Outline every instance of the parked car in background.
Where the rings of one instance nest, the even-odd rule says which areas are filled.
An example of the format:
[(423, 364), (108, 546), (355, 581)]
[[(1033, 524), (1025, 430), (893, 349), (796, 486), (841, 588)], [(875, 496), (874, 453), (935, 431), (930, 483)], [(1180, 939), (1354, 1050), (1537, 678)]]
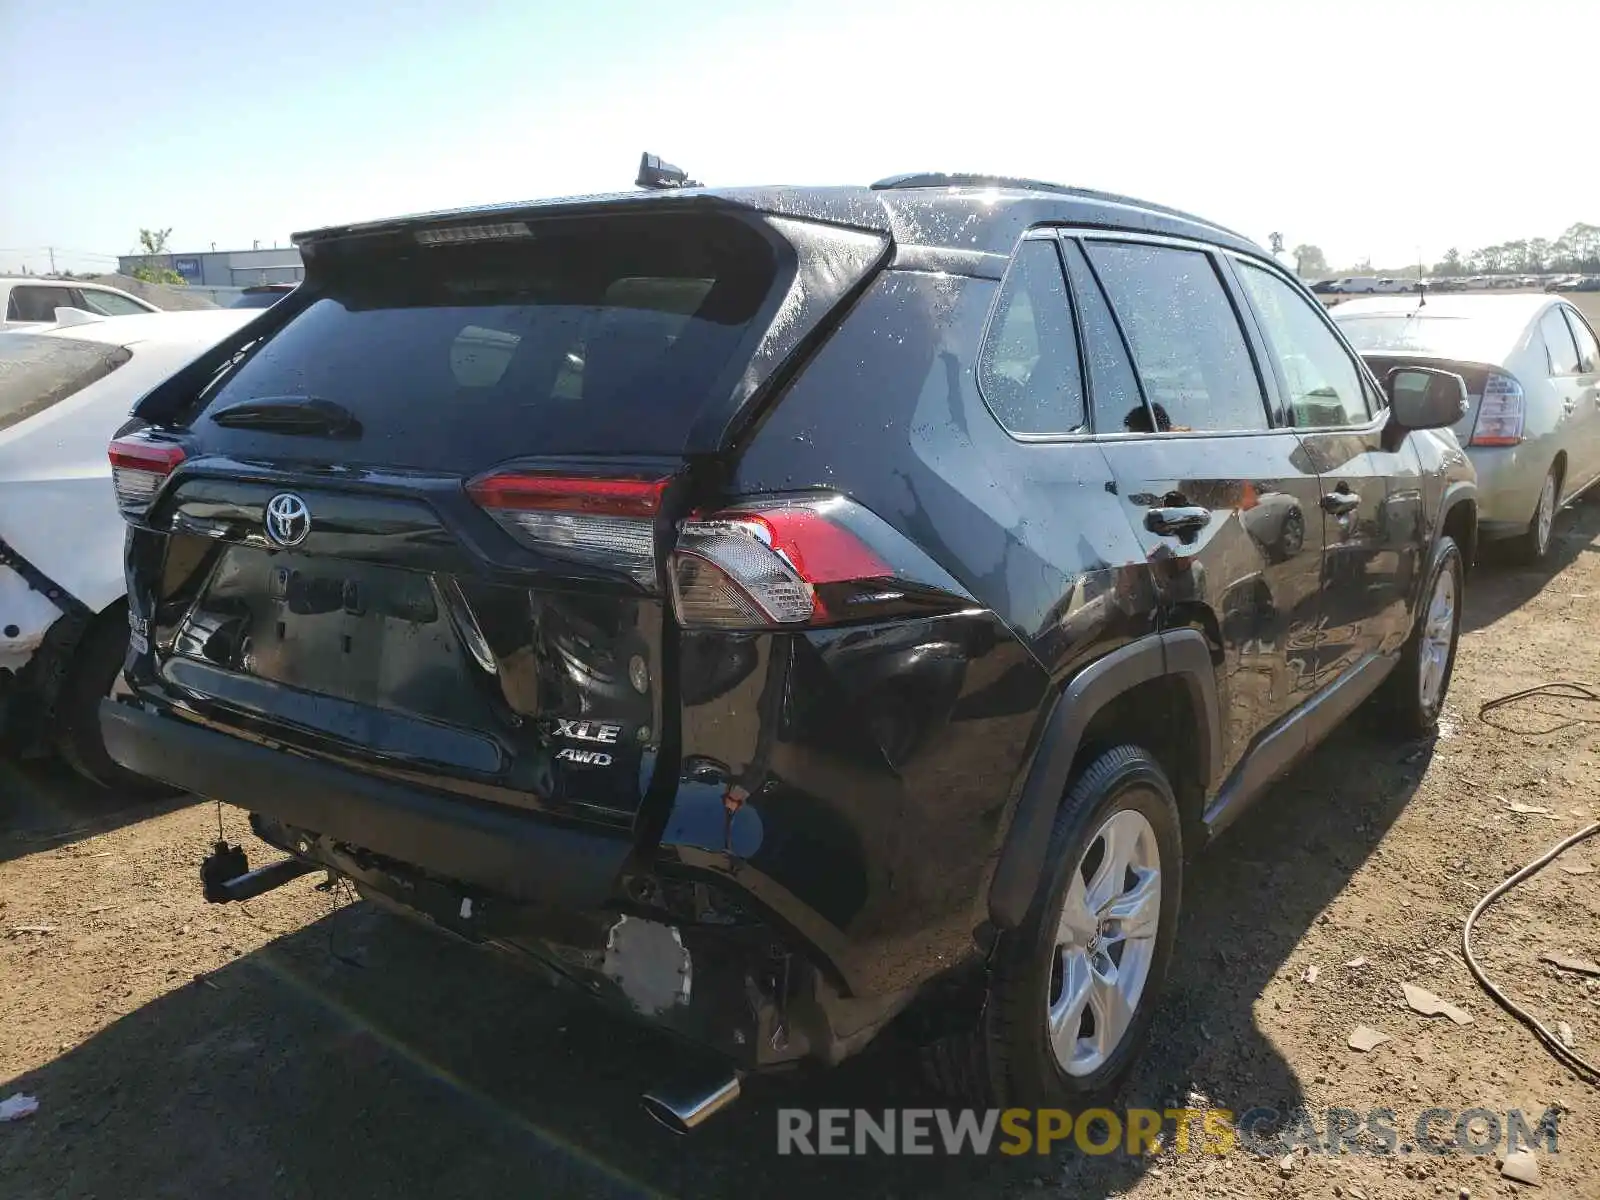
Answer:
[(97, 706), (119, 677), (128, 639), (122, 554), (123, 533), (104, 448), (141, 394), (247, 321), (251, 315), (217, 311), (146, 314), (86, 321), (72, 326), (0, 333), (0, 738), (14, 752), (58, 748), (81, 772), (104, 784), (139, 789), (149, 785), (117, 767), (107, 756), (100, 734)]
[(1336, 293), (1338, 289), (1337, 285), (1338, 281), (1325, 279), (1317, 281), (1310, 285), (1310, 291), (1316, 294), (1332, 294)]
[(239, 296), (230, 303), (228, 307), (236, 309), (245, 308), (268, 308), (292, 292), (297, 285), (290, 283), (271, 283), (246, 286)]
[(124, 291), (98, 284), (24, 276), (0, 279), (0, 330), (35, 328), (56, 323), (57, 308), (70, 308), (102, 316), (135, 315), (160, 311), (153, 305)]
[(1537, 562), (1549, 552), (1554, 514), (1600, 479), (1600, 350), (1593, 329), (1574, 307), (1546, 293), (1521, 296), (1468, 296), (1429, 298), (1425, 305), (1375, 300), (1347, 302), (1332, 313), (1335, 321), (1379, 376), (1402, 366), (1429, 365), (1457, 372), (1468, 382), (1471, 407), (1454, 428), (1472, 460), (1479, 476), (1479, 526), (1485, 538), (1513, 538), (1523, 557)]
[(1371, 276), (1357, 276), (1355, 277), (1345, 277), (1331, 281), (1328, 290), (1334, 293), (1347, 295), (1354, 294), (1370, 294), (1378, 291), (1378, 278)]
[(1140, 1049), (1174, 944), (1184, 861), (1360, 703), (1381, 691), (1393, 728), (1413, 737), (1436, 723), (1448, 684), (1475, 525), (1472, 469), (1447, 431), (1466, 401), (1461, 378), (1422, 367), (1378, 384), (1310, 295), (1262, 249), (1207, 222), (1137, 200), (1025, 181), (930, 173), (859, 188), (700, 189), (440, 213), (298, 235), (309, 269), (302, 288), (140, 401), (135, 427), (110, 445), (129, 537), (132, 702), (102, 705), (108, 742), (123, 766), (250, 809), (254, 831), (290, 856), (259, 874), (225, 846), (206, 867), (213, 899), (245, 898), (300, 872), (324, 868), (469, 938), (523, 950), (594, 997), (701, 1041), (729, 1061), (711, 1090), (651, 1109), (681, 1129), (738, 1092), (734, 1071), (843, 1059), (918, 998), (936, 998), (946, 1037), (929, 1051), (939, 1081), (984, 1103), (1065, 1105), (1115, 1082)]

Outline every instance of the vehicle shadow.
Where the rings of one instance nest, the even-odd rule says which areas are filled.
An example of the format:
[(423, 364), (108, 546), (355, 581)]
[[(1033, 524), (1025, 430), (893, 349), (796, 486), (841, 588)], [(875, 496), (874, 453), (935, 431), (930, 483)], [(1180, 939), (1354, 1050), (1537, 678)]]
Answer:
[(1558, 574), (1584, 553), (1600, 553), (1596, 541), (1600, 536), (1600, 494), (1592, 493), (1584, 499), (1556, 517), (1549, 556), (1544, 563), (1534, 566), (1517, 564), (1507, 542), (1486, 542), (1479, 547), (1477, 567), (1469, 585), (1470, 602), (1463, 616), (1462, 631), (1469, 632), (1487, 627), (1532, 599)]
[(194, 796), (182, 795), (156, 801), (138, 800), (98, 787), (55, 758), (22, 761), (0, 756), (0, 864), (41, 850), (52, 849), (197, 802)]
[[(0, 1137), (0, 1173), (12, 1198), (120, 1194), (353, 1197), (689, 1194), (702, 1197), (764, 1195), (971, 1196), (1050, 1182), (1072, 1194), (1104, 1195), (1131, 1187), (1149, 1164), (1122, 1154), (1090, 1157), (1060, 1145), (1050, 1157), (779, 1157), (777, 1109), (928, 1107), (942, 1103), (923, 1088), (906, 1045), (889, 1036), (834, 1072), (751, 1083), (742, 1103), (683, 1141), (652, 1124), (635, 1102), (642, 1090), (674, 1078), (685, 1062), (677, 1045), (548, 988), (522, 967), (356, 903), (151, 1002), (4, 1089), (38, 1096), (42, 1111)], [(1239, 830), (1192, 868), (1174, 965), (1148, 1048), (1112, 1107), (1170, 1108), (1201, 1101), (1239, 1113), (1262, 1104), (1288, 1111), (1302, 1102), (1301, 1081), (1254, 1019), (1260, 992), (1406, 805), (1432, 746), (1397, 747), (1357, 724), (1347, 728), (1267, 796)]]

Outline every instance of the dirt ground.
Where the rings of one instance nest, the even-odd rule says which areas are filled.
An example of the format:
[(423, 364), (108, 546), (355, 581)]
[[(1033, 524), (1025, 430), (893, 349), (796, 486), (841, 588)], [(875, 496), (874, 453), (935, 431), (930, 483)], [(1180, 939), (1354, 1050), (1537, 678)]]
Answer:
[[(1395, 1109), (1401, 1145), (1389, 1156), (1249, 1153), (1090, 1157), (1073, 1150), (1041, 1158), (778, 1158), (775, 1109), (929, 1105), (904, 1048), (888, 1039), (833, 1073), (790, 1083), (758, 1082), (742, 1104), (684, 1142), (652, 1126), (635, 1100), (679, 1061), (666, 1041), (542, 989), (522, 968), (317, 891), (310, 877), (244, 905), (205, 906), (196, 866), (218, 827), (215, 807), (191, 802), (114, 809), (55, 769), (0, 767), (0, 991), (0, 1098), (22, 1091), (39, 1099), (37, 1116), (0, 1127), (0, 1195), (9, 1200), (74, 1197), (505, 1196), (1231, 1196), (1396, 1198), (1516, 1195), (1600, 1198), (1600, 1095), (1572, 1077), (1474, 985), (1458, 952), (1462, 919), (1480, 894), (1549, 845), (1600, 816), (1600, 706), (1541, 699), (1479, 717), (1485, 699), (1557, 679), (1600, 679), (1600, 501), (1562, 516), (1553, 564), (1537, 571), (1491, 562), (1473, 575), (1451, 701), (1437, 741), (1398, 745), (1367, 723), (1351, 724), (1283, 783), (1190, 873), (1176, 961), (1150, 1045), (1120, 1096), (1125, 1107), (1297, 1108)], [(1479, 954), (1494, 978), (1549, 1023), (1567, 1022), (1579, 1053), (1600, 1058), (1600, 981), (1540, 963), (1547, 951), (1600, 959), (1600, 868), (1597, 838), (1511, 895), (1480, 924)], [(1559, 1154), (1539, 1156), (1540, 1192), (1504, 1181), (1493, 1155), (1423, 1155), (1408, 1136), (1424, 1109), (1559, 1112)], [(1470, 1025), (1418, 1016), (1403, 1005), (1401, 983), (1419, 984), (1467, 1010)], [(226, 834), (266, 860), (237, 811), (223, 810)], [(1345, 1045), (1357, 1024), (1392, 1038), (1366, 1055)]]

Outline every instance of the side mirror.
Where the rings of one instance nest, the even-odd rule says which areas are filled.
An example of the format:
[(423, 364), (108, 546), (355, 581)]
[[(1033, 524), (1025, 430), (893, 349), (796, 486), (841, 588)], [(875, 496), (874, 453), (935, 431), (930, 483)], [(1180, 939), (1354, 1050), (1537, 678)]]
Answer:
[(1447, 371), (1424, 367), (1395, 367), (1386, 376), (1386, 388), (1390, 402), (1390, 424), (1403, 431), (1451, 427), (1468, 412), (1468, 397), (1465, 383), (1461, 376)]

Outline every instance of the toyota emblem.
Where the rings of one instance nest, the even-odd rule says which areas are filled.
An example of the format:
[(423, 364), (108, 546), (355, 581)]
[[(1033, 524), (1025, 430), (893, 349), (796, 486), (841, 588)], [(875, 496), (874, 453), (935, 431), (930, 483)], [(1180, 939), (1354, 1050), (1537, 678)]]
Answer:
[(280, 546), (289, 547), (297, 546), (305, 540), (311, 529), (311, 519), (308, 507), (302, 498), (292, 493), (281, 493), (272, 497), (265, 506), (264, 520), (266, 533), (269, 540)]

